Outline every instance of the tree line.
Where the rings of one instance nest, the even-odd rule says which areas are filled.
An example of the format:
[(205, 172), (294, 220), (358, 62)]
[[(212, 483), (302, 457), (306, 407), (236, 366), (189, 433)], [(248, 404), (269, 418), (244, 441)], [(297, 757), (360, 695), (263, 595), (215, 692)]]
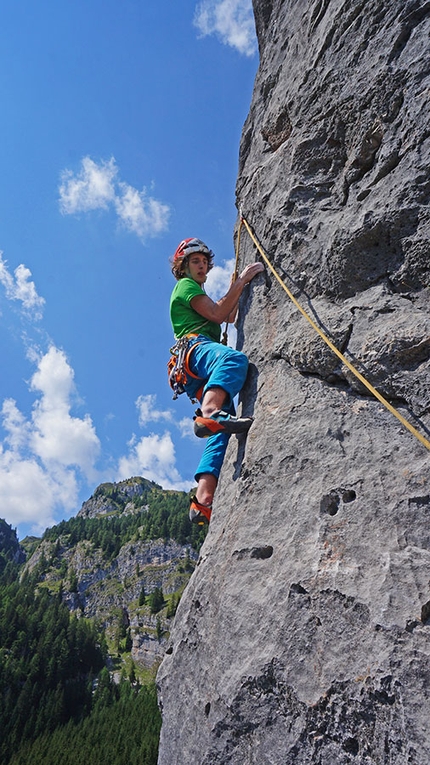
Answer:
[(133, 686), (124, 679), (118, 686), (110, 685), (96, 690), (94, 707), (89, 715), (80, 721), (71, 720), (51, 733), (45, 732), (34, 741), (25, 743), (11, 759), (8, 765), (108, 765), (157, 765), (158, 747), (161, 717), (157, 704), (155, 683), (145, 686)]
[[(44, 764), (97, 765), (101, 761), (116, 765), (130, 765), (135, 762), (141, 765), (156, 765), (160, 719), (154, 687), (142, 688), (123, 679), (119, 686), (114, 684), (106, 667), (107, 652), (103, 636), (91, 621), (70, 614), (60, 595), (53, 595), (38, 585), (42, 573), (38, 568), (20, 578), (20, 565), (15, 561), (16, 552), (6, 540), (0, 554), (0, 765)], [(134, 719), (134, 735), (128, 723)], [(95, 749), (90, 756), (88, 741)], [(67, 759), (59, 759), (66, 756), (62, 747), (67, 747)]]

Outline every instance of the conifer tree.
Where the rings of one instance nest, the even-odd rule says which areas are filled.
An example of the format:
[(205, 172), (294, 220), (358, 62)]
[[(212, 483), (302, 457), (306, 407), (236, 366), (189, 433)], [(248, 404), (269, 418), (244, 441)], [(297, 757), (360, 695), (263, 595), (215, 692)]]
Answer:
[(155, 614), (159, 612), (164, 606), (165, 602), (163, 593), (162, 588), (156, 587), (154, 591), (149, 595), (149, 604), (151, 613)]

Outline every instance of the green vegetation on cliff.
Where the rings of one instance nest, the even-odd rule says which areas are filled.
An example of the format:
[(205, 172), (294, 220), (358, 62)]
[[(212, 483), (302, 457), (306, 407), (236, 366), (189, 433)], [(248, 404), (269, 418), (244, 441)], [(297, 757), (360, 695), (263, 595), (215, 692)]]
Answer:
[[(204, 539), (205, 531), (190, 523), (188, 516), (189, 506), (189, 496), (185, 492), (165, 491), (155, 486), (145, 487), (141, 494), (130, 497), (118, 489), (125, 484), (101, 484), (90, 500), (97, 500), (101, 508), (96, 517), (87, 517), (81, 514), (67, 521), (63, 521), (45, 532), (43, 539), (50, 541), (67, 536), (68, 547), (84, 540), (90, 541), (96, 548), (100, 548), (109, 560), (115, 557), (123, 545), (132, 540), (172, 539), (183, 545), (189, 544), (198, 550)], [(103, 501), (110, 508), (109, 512), (103, 512)]]

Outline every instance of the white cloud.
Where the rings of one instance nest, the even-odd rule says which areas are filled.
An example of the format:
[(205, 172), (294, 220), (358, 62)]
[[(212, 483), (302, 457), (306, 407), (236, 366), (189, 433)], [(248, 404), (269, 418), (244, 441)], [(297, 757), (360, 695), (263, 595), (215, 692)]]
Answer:
[(30, 280), (31, 272), (25, 265), (21, 264), (15, 269), (13, 277), (7, 267), (7, 262), (3, 260), (2, 254), (0, 251), (0, 281), (3, 285), (8, 299), (21, 301), (23, 308), (33, 319), (37, 320), (42, 317), (42, 310), (45, 300), (37, 294), (36, 288), (34, 282)]
[(184, 491), (188, 491), (195, 483), (183, 481), (175, 465), (175, 448), (170, 433), (166, 432), (162, 435), (151, 434), (138, 440), (134, 437), (129, 444), (129, 454), (121, 458), (119, 462), (117, 480), (123, 480), (133, 475), (141, 475), (160, 484), (163, 488)]
[(118, 171), (113, 157), (108, 161), (103, 161), (98, 165), (89, 157), (84, 157), (81, 162), (81, 172), (75, 176), (72, 171), (66, 170), (61, 174), (62, 182), (59, 189), (60, 193), (60, 209), (65, 214), (70, 214), (98, 209), (107, 209), (110, 203), (114, 201), (115, 196), (114, 181)]
[(38, 396), (29, 418), (25, 417), (12, 399), (5, 399), (1, 411), (2, 426), (6, 434), (0, 449), (0, 505), (3, 517), (14, 525), (33, 522), (35, 530), (39, 533), (53, 523), (55, 511), (60, 507), (62, 512), (75, 509), (78, 496), (79, 471), (92, 481), (96, 479), (95, 463), (100, 451), (100, 444), (90, 417), (86, 414), (82, 419), (71, 415), (72, 398), (75, 392), (73, 371), (64, 353), (52, 345), (48, 352), (38, 358), (37, 369), (30, 382), (30, 389)]
[(156, 422), (165, 421), (170, 423), (178, 429), (182, 438), (190, 437), (195, 443), (194, 427), (193, 429), (194, 422), (191, 417), (185, 417), (180, 420), (177, 420), (172, 410), (160, 410), (156, 408), (156, 394), (140, 395), (135, 403), (139, 414), (139, 426), (146, 427), (149, 422)]
[[(29, 417), (25, 417), (12, 398), (4, 400), (0, 413), (0, 423), (4, 436), (0, 443), (0, 500), (1, 516), (14, 526), (31, 526), (31, 533), (40, 534), (56, 521), (59, 511), (63, 518), (65, 513), (76, 510), (84, 476), (93, 485), (103, 477), (96, 467), (100, 452), (100, 443), (90, 416), (77, 417), (72, 414), (72, 405), (76, 394), (73, 370), (64, 352), (52, 345), (47, 352), (40, 354), (33, 348), (28, 356), (37, 365), (29, 383), (29, 390), (36, 396)], [(175, 448), (170, 432), (160, 435), (152, 433), (139, 439), (134, 435), (128, 445), (128, 453), (119, 460), (116, 480), (126, 479), (133, 475), (142, 475), (157, 482), (165, 488), (188, 491), (194, 483), (183, 480), (176, 466)], [(171, 411), (158, 409), (155, 395), (140, 395), (136, 402), (140, 424), (171, 422), (183, 432), (184, 422), (176, 423)], [(112, 480), (112, 469), (107, 476), (105, 469), (105, 480)]]
[(195, 441), (194, 427), (194, 422), (192, 418), (184, 417), (177, 423), (181, 434), (181, 437), (186, 438), (190, 438)]
[(64, 466), (78, 466), (88, 478), (94, 477), (94, 465), (100, 450), (100, 443), (89, 415), (79, 418), (71, 416), (71, 396), (74, 391), (74, 374), (63, 352), (52, 346), (40, 360), (38, 369), (31, 381), (31, 388), (42, 395), (33, 408), (31, 444), (33, 451), (45, 464), (52, 461)]
[[(128, 455), (119, 458), (117, 480), (122, 480), (133, 475), (141, 475), (160, 484), (163, 488), (187, 491), (193, 486), (193, 482), (183, 480), (176, 467), (175, 447), (170, 432), (166, 431), (162, 435), (152, 433), (139, 439), (134, 434), (128, 445), (129, 449)], [(171, 410), (159, 410), (156, 406), (156, 394), (140, 395), (136, 402), (139, 415), (139, 425), (144, 428), (150, 422), (168, 421), (175, 425), (180, 431), (182, 436), (193, 434), (192, 429), (193, 419), (175, 420)]]
[(249, 56), (254, 55), (257, 50), (257, 44), (255, 32), (255, 25), (251, 0), (203, 0), (196, 8), (194, 23), (202, 36), (216, 34), (221, 40), (225, 44), (235, 48), (242, 54)]
[(102, 161), (98, 164), (89, 157), (84, 157), (81, 162), (81, 171), (76, 175), (70, 170), (62, 171), (60, 189), (60, 209), (63, 214), (72, 214), (99, 209), (106, 209), (113, 208), (117, 214), (120, 221), (126, 229), (136, 234), (143, 240), (157, 235), (167, 228), (170, 210), (168, 206), (148, 195), (145, 187), (140, 191), (119, 179), (118, 167), (113, 157), (108, 161)]
[(165, 420), (170, 421), (173, 419), (171, 410), (160, 411), (156, 409), (156, 394), (150, 394), (148, 395), (140, 395), (137, 400), (136, 404), (139, 414), (139, 423), (143, 428), (149, 421), (156, 421)]
[(208, 275), (205, 287), (206, 291), (210, 294), (211, 298), (216, 301), (225, 295), (230, 287), (232, 275), (234, 271), (235, 263), (235, 259), (231, 259), (224, 262), (223, 266), (216, 265), (212, 268)]
[(169, 215), (169, 207), (150, 197), (148, 198), (145, 189), (141, 192), (129, 185), (124, 183), (119, 183), (120, 195), (115, 198), (115, 207), (118, 215), (127, 229), (136, 234), (142, 239), (156, 235), (162, 232), (166, 228)]
[(30, 431), (30, 426), (16, 406), (16, 402), (12, 399), (6, 399), (3, 404), (1, 413), (3, 417), (3, 426), (7, 434), (5, 441), (10, 445), (12, 451), (19, 451), (20, 448), (25, 446), (28, 442)]
[(0, 446), (0, 504), (2, 508), (2, 516), (14, 526), (31, 523), (34, 533), (42, 533), (46, 528), (54, 523), (54, 510), (57, 506), (61, 506), (62, 510), (70, 510), (76, 505), (77, 497), (77, 489), (75, 477), (72, 473), (66, 471), (52, 475), (33, 457), (24, 458), (14, 451), (5, 450)]

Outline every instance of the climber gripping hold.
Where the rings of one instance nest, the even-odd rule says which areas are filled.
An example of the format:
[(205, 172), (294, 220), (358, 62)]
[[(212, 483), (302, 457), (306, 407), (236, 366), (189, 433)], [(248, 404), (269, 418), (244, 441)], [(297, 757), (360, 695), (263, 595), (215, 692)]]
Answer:
[[(213, 266), (213, 253), (200, 239), (188, 238), (180, 243), (173, 257), (172, 271), (177, 281), (171, 296), (170, 313), (174, 333), (177, 340), (188, 338), (190, 352), (183, 356), (188, 359), (186, 366), (174, 373), (181, 376), (181, 387), (191, 400), (199, 400), (202, 409), (197, 411), (194, 426), (195, 435), (208, 439), (195, 475), (198, 486), (190, 508), (190, 519), (199, 524), (209, 523), (212, 503), (230, 434), (247, 432), (252, 423), (252, 418), (236, 416), (233, 401), (244, 385), (248, 367), (248, 358), (243, 353), (221, 344), (221, 324), (225, 321), (234, 322), (237, 311), (239, 298), (244, 288), (256, 275), (265, 269), (261, 263), (249, 264), (232, 283), (226, 295), (215, 302), (208, 297), (203, 288), (208, 272)], [(169, 376), (172, 384), (172, 369)], [(183, 392), (177, 388), (176, 393)]]

